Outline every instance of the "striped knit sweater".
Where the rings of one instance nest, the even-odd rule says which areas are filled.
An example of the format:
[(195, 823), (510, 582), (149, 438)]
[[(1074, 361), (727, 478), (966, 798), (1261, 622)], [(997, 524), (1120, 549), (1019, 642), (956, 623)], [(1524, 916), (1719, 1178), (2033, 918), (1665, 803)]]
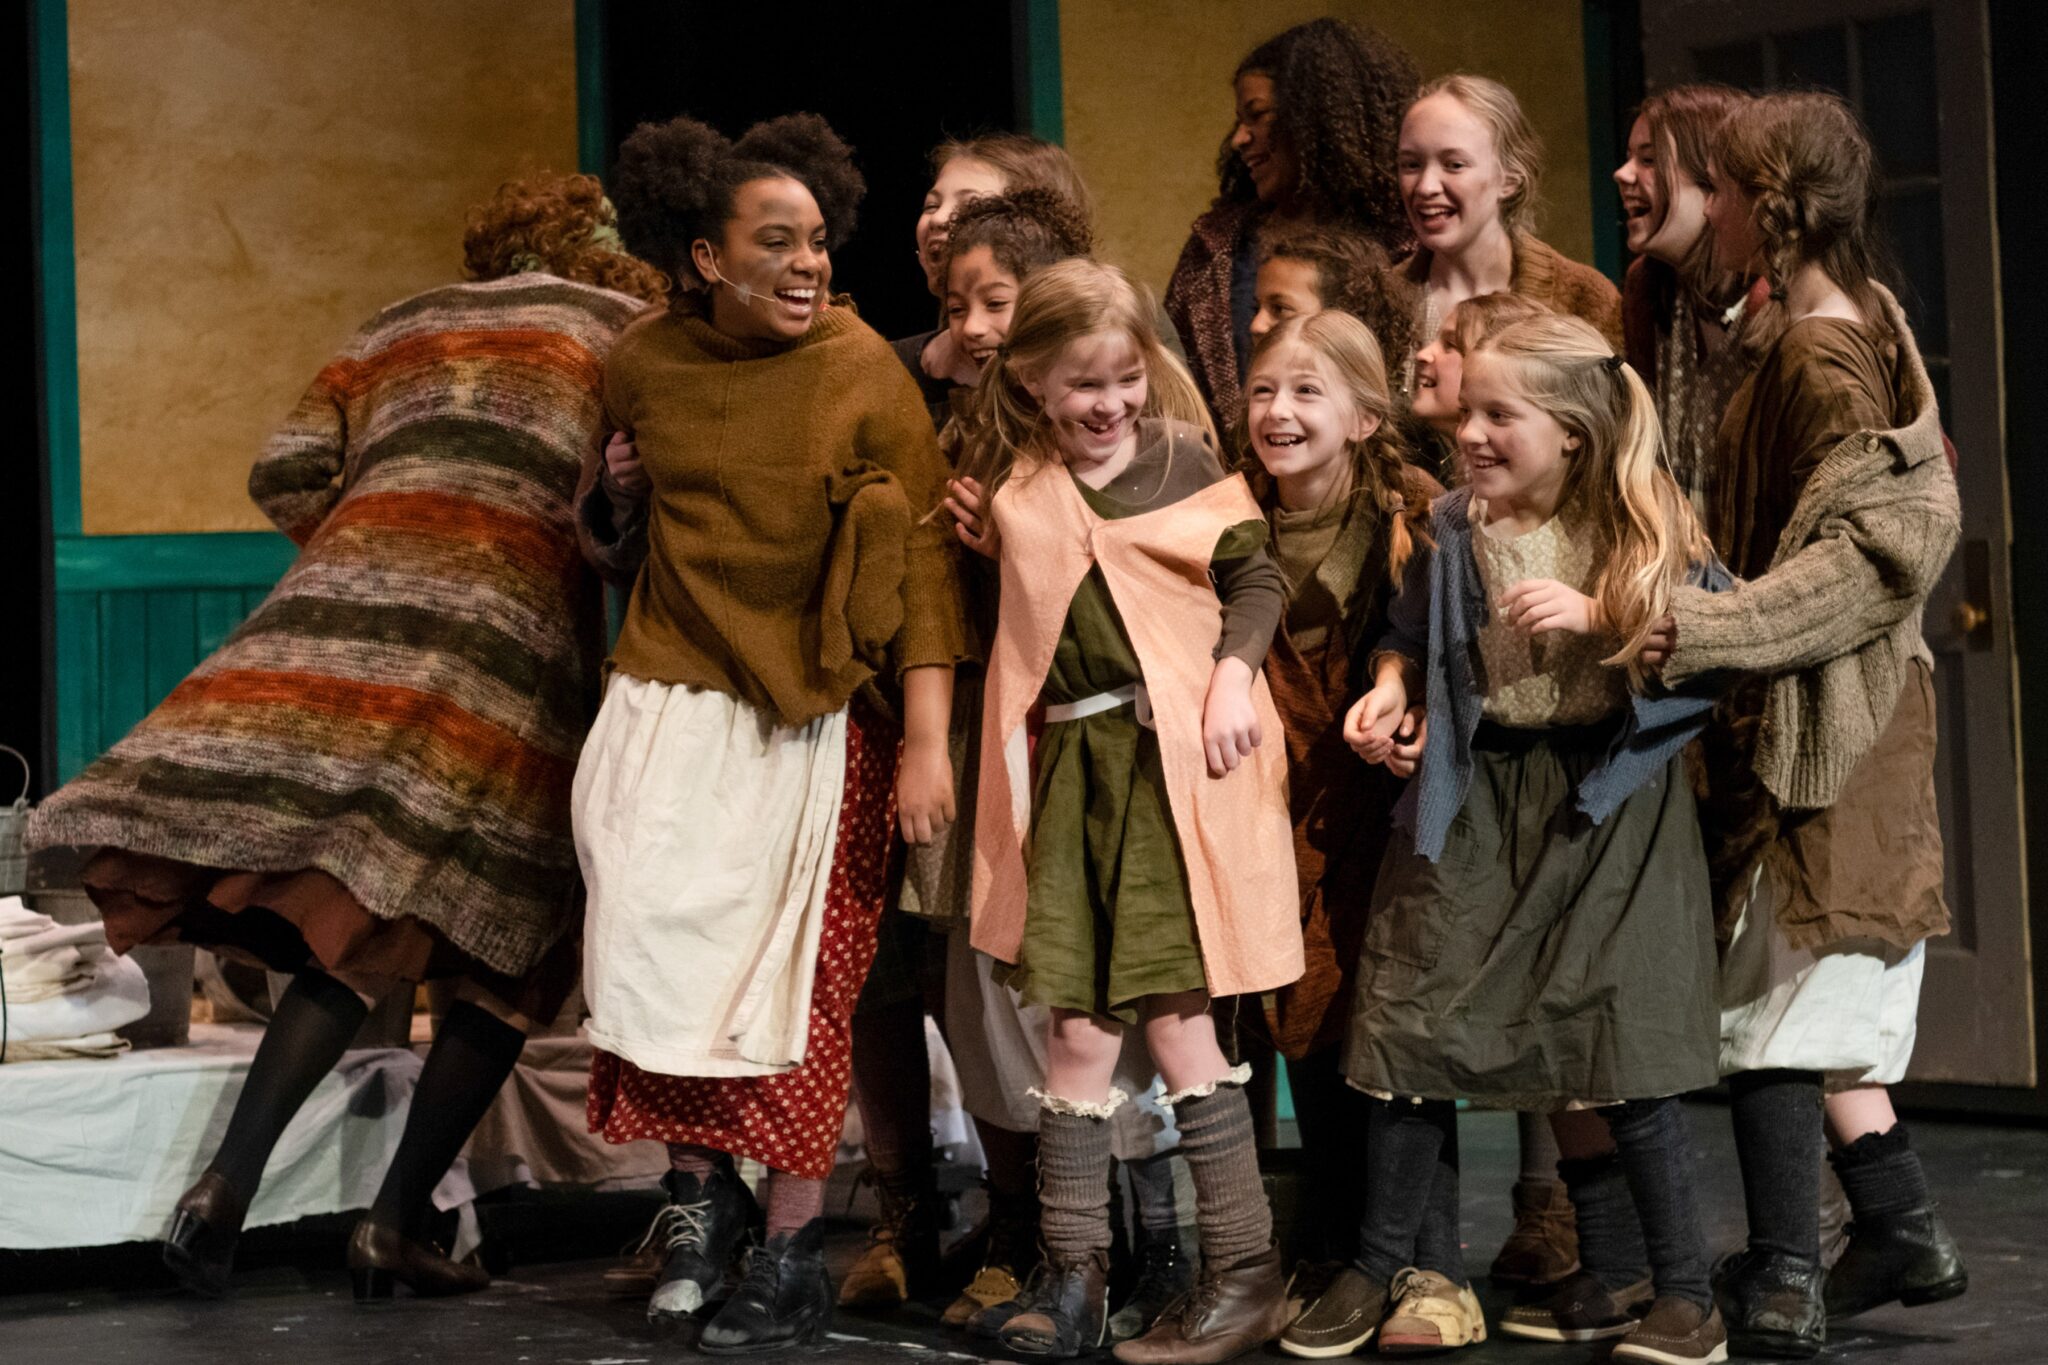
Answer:
[(601, 437), (600, 374), (613, 339), (645, 305), (622, 294), (535, 274), (433, 290), (384, 310), (325, 368), (254, 464), (251, 497), (303, 550), (259, 609), (123, 740), (40, 807), (29, 831), (32, 845), (112, 846), (222, 869), (284, 872), (318, 867), (338, 879), (375, 916), (416, 918), (494, 970), (522, 974), (573, 924), (578, 888), (568, 800), (576, 759), (594, 708), (603, 649), (601, 596), (578, 551), (571, 501), (583, 452)]

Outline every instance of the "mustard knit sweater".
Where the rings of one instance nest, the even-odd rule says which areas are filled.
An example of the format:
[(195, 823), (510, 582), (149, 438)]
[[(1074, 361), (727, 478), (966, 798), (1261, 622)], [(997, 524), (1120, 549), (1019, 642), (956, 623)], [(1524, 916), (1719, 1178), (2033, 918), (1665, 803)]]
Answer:
[(860, 685), (882, 670), (953, 664), (961, 657), (963, 608), (954, 546), (943, 525), (921, 520), (941, 499), (946, 469), (918, 388), (887, 345), (841, 297), (820, 311), (807, 334), (795, 343), (735, 339), (718, 331), (688, 303), (641, 319), (622, 335), (605, 365), (604, 396), (609, 422), (632, 435), (652, 484), (646, 550), (612, 662), (634, 677), (719, 691), (746, 700), (785, 725), (797, 726), (841, 708)]

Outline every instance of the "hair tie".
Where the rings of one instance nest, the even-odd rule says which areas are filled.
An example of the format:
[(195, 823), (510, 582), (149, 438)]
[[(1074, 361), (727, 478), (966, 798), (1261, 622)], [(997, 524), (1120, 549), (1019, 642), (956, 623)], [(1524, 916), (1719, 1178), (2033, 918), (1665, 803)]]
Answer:
[(1622, 357), (1617, 354), (1610, 354), (1601, 362), (1610, 373), (1618, 373), (1624, 363)]

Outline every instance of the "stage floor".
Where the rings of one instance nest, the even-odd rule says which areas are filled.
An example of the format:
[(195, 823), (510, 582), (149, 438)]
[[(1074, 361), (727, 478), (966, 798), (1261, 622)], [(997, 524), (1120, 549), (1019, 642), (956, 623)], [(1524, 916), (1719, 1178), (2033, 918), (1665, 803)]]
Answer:
[[(387, 1365), (415, 1361), (453, 1365), (659, 1365), (695, 1357), (684, 1340), (651, 1331), (637, 1303), (606, 1298), (599, 1280), (607, 1257), (520, 1265), (484, 1294), (454, 1301), (411, 1301), (358, 1309), (338, 1261), (343, 1223), (299, 1255), (256, 1258), (237, 1275), (235, 1295), (223, 1303), (198, 1302), (163, 1289), (143, 1251), (103, 1274), (96, 1286), (6, 1293), (21, 1267), (0, 1259), (0, 1362), (90, 1362), (94, 1365), (263, 1365)], [(1884, 1309), (1837, 1330), (1827, 1358), (1915, 1365), (1976, 1361), (2048, 1362), (2048, 1131), (1922, 1122), (1913, 1127), (1947, 1218), (1967, 1254), (1973, 1287), (1964, 1298), (1920, 1310)], [(1000, 1358), (936, 1327), (936, 1306), (915, 1306), (885, 1319), (839, 1315), (832, 1339), (808, 1351), (774, 1358), (851, 1365)], [(1471, 1266), (1481, 1272), (1504, 1232), (1514, 1153), (1512, 1123), (1502, 1115), (1468, 1115), (1462, 1130)], [(1712, 1244), (1720, 1251), (1740, 1236), (1741, 1202), (1725, 1109), (1703, 1104), (1692, 1111)], [(1461, 1362), (1586, 1362), (1605, 1354), (1586, 1347), (1550, 1347), (1498, 1339), (1452, 1357)], [(583, 1243), (614, 1232), (622, 1242), (637, 1232), (644, 1206), (613, 1198), (607, 1216), (619, 1226), (584, 1232)], [(858, 1217), (835, 1221), (834, 1267), (844, 1267), (861, 1249)], [(827, 1207), (844, 1211), (849, 1192), (843, 1179)], [(36, 1282), (52, 1286), (47, 1258), (38, 1258)], [(1482, 1286), (1491, 1321), (1502, 1301)]]

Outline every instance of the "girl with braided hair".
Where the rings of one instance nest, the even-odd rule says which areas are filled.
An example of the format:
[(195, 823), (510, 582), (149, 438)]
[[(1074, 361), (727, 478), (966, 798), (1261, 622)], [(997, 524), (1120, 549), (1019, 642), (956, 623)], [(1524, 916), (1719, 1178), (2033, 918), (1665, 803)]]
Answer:
[[(1959, 507), (1933, 392), (1902, 308), (1883, 284), (1871, 215), (1878, 174), (1868, 137), (1847, 105), (1829, 94), (1765, 95), (1734, 110), (1712, 141), (1706, 211), (1717, 269), (1764, 280), (1763, 302), (1740, 320), (1735, 343), (1750, 367), (1719, 425), (1714, 450), (1719, 486), (1710, 526), (1716, 546), (1743, 583), (1720, 598), (1680, 592), (1672, 602), (1677, 640), (1661, 672), (1674, 685), (1716, 670), (1751, 675), (1726, 700), (1708, 737), (1712, 859), (1721, 916), (1721, 1069), (1728, 1079), (1750, 1224), (1747, 1248), (1723, 1266), (1717, 1287), (1737, 1348), (1798, 1357), (1819, 1351), (1828, 1321), (1895, 1300), (1917, 1305), (1963, 1293), (1968, 1279), (1884, 1087), (1902, 1077), (1911, 1055), (1926, 939), (1947, 931), (1940, 826), (1932, 776), (1936, 735), (1931, 655), (1922, 636), (1922, 612), (1959, 536)], [(1852, 1237), (1823, 1287), (1816, 1210), (1823, 1135), (1852, 1209)]]
[[(847, 148), (815, 114), (760, 123), (735, 143), (692, 118), (641, 126), (622, 147), (614, 184), (624, 236), (677, 283), (670, 307), (628, 329), (604, 369), (606, 419), (633, 443), (589, 452), (580, 507), (587, 552), (602, 570), (633, 585), (605, 700), (576, 774), (576, 842), (589, 892), (586, 985), (594, 1044), (589, 1123), (609, 1141), (665, 1141), (673, 1166), (659, 1239), (667, 1251), (649, 1315), (688, 1317), (715, 1291), (751, 1221), (766, 1224), (741, 1288), (704, 1327), (697, 1345), (711, 1354), (766, 1350), (816, 1338), (831, 1315), (819, 1215), (846, 1109), (851, 1013), (875, 951), (895, 824), (911, 844), (929, 841), (954, 813), (946, 733), (963, 616), (952, 546), (911, 514), (938, 502), (945, 470), (915, 384), (832, 284), (832, 251), (849, 235), (863, 184)], [(732, 1158), (747, 1155), (769, 1167), (762, 1213), (739, 1182)]]
[(1287, 1067), (1309, 1188), (1316, 1192), (1302, 1246), (1310, 1263), (1348, 1262), (1354, 1254), (1364, 1195), (1355, 1141), (1365, 1127), (1364, 1096), (1346, 1084), (1339, 1060), (1351, 1013), (1358, 954), (1395, 797), (1413, 765), (1399, 757), (1391, 767), (1360, 764), (1343, 741), (1342, 720), (1357, 691), (1361, 646), (1385, 632), (1388, 606), (1409, 561), (1426, 545), (1429, 506), (1441, 487), (1406, 460), (1382, 350), (1369, 327), (1347, 312), (1330, 309), (1287, 319), (1262, 335), (1247, 378), (1246, 416), (1237, 433), (1242, 468), (1266, 517), (1273, 552), (1286, 581), (1287, 605), (1264, 665), (1289, 759), (1289, 793), (1305, 962), (1303, 977), (1269, 995), (1265, 1020)]

